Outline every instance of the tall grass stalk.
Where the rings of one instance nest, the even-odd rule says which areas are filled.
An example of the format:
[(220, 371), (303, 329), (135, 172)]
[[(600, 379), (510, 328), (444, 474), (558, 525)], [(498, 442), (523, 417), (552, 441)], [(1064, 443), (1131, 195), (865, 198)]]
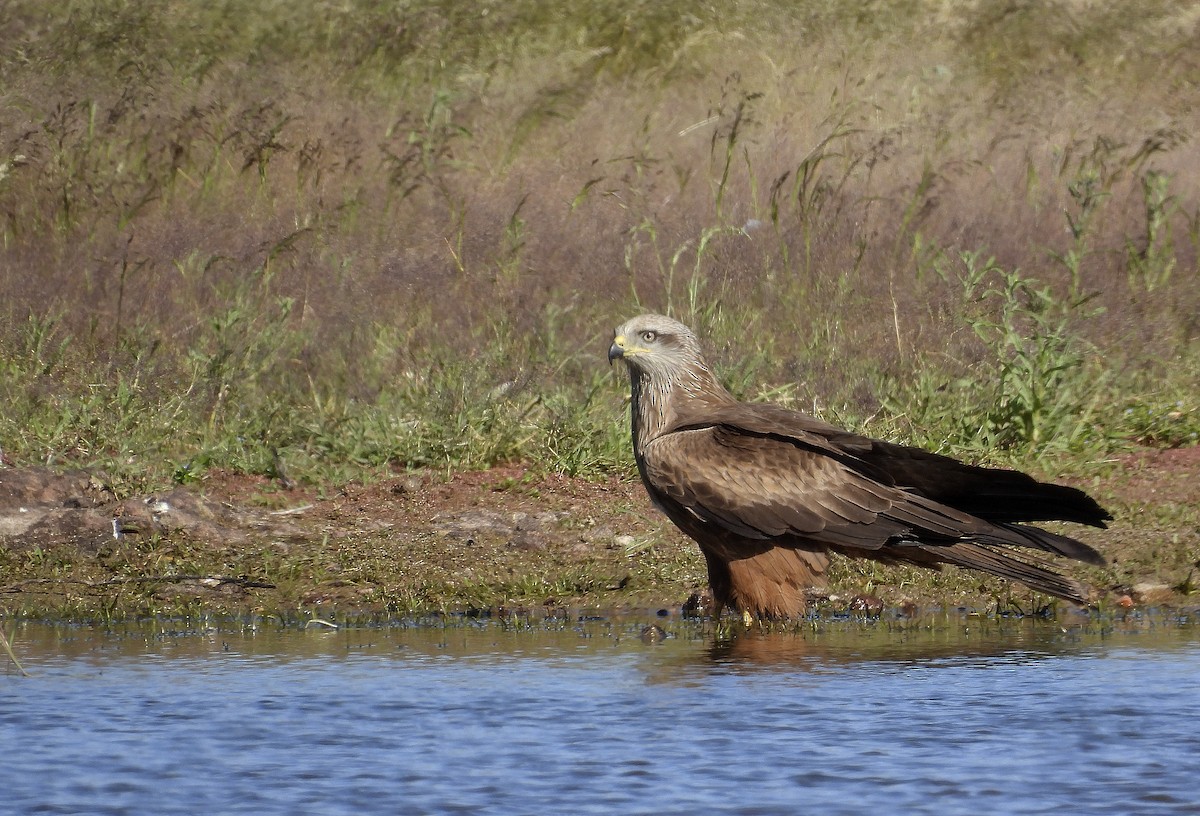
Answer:
[(14, 653), (9, 639), (1, 627), (0, 629), (0, 644), (20, 675), (25, 678), (29, 676)]
[[(346, 480), (399, 469), (481, 467), (518, 459), (581, 475), (629, 470), (623, 383), (604, 364), (610, 328), (641, 308), (670, 312), (699, 328), (730, 387), (745, 398), (777, 398), (845, 420), (994, 456), (1070, 455), (1130, 443), (1183, 444), (1198, 424), (1200, 174), (1187, 142), (1200, 123), (1187, 68), (1198, 49), (1177, 3), (1074, 10), (1070, 27), (1036, 4), (1001, 16), (920, 3), (875, 8), (867, 18), (836, 4), (513, 2), (484, 9), (437, 2), (331, 5), (81, 2), (63, 5), (18, 0), (0, 23), (0, 281), (0, 448), (13, 462), (104, 467), (121, 490), (228, 469), (298, 480)], [(1026, 42), (1020, 49), (981, 48), (992, 42)]]

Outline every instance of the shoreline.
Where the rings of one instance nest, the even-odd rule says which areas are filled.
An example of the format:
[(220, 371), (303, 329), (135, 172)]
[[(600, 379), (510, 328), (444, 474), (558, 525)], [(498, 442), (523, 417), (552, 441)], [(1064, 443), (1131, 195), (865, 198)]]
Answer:
[[(516, 465), (479, 471), (405, 473), (367, 483), (285, 488), (266, 478), (215, 472), (193, 485), (118, 500), (97, 472), (9, 467), (0, 469), (0, 616), (71, 621), (207, 615), (266, 615), (294, 619), (319, 618), (328, 611), (351, 618), (378, 619), (435, 613), (493, 615), (563, 609), (598, 610), (665, 609), (676, 615), (689, 600), (704, 615), (705, 570), (698, 549), (651, 506), (639, 483), (610, 476), (603, 480), (571, 478)], [(1192, 606), (1194, 571), (1200, 560), (1200, 447), (1137, 453), (1087, 487), (1117, 516), (1109, 530), (1074, 529), (1108, 557), (1105, 568), (1056, 560), (1055, 567), (1090, 585), (1098, 612)], [(813, 589), (811, 609), (821, 614), (874, 614), (937, 609), (1004, 615), (1054, 615), (1071, 606), (997, 579), (950, 568), (939, 572), (836, 558), (826, 586)]]

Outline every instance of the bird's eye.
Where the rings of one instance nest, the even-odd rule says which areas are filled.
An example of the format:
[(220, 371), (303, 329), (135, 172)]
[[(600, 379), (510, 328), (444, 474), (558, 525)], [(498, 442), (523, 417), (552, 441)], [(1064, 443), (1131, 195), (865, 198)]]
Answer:
[(652, 342), (656, 339), (657, 335), (655, 331), (651, 330), (646, 330), (641, 333), (641, 337), (644, 341), (648, 343)]

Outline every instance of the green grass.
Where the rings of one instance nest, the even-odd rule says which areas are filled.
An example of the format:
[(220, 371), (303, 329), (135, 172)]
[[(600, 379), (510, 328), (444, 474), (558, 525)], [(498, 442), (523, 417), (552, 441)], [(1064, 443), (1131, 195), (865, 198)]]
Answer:
[(1192, 155), (1200, 55), (1187, 5), (1162, 2), (1130, 12), (1059, 4), (975, 15), (911, 1), (850, 9), (841, 4), (517, 2), (474, 6), (425, 0), (406, 4), (160, 3), (95, 0), (59, 4), (11, 3), (0, 31), (0, 279), (0, 449), (13, 462), (102, 467), (120, 492), (197, 479), (212, 468), (335, 484), (398, 468), (468, 469), (519, 460), (582, 476), (631, 471), (622, 378), (603, 363), (610, 328), (641, 308), (673, 312), (703, 333), (720, 371), (740, 397), (778, 399), (857, 427), (978, 458), (1096, 460), (1127, 444), (1194, 445), (1200, 432), (1200, 179)]

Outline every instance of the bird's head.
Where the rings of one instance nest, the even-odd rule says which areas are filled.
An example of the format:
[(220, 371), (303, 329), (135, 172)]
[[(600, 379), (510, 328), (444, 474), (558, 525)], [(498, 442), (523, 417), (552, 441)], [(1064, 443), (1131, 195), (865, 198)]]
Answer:
[(610, 363), (617, 358), (621, 358), (631, 371), (657, 379), (677, 380), (683, 370), (706, 369), (697, 337), (688, 327), (673, 319), (657, 314), (643, 314), (631, 319), (616, 329), (608, 355)]

